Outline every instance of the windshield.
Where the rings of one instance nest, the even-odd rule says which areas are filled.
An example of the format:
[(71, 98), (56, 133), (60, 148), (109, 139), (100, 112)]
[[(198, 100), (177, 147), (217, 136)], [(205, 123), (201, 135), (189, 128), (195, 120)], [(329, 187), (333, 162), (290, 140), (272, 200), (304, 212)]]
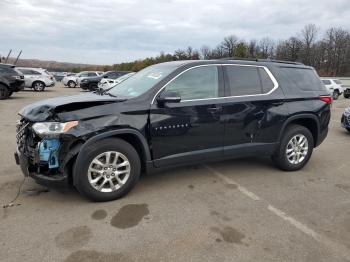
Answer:
[(151, 89), (153, 87), (168, 75), (174, 70), (178, 67), (174, 64), (158, 64), (156, 65), (150, 66), (142, 70), (135, 74), (131, 77), (125, 80), (109, 90), (108, 94), (109, 93), (115, 96), (131, 97), (135, 97), (140, 95)]

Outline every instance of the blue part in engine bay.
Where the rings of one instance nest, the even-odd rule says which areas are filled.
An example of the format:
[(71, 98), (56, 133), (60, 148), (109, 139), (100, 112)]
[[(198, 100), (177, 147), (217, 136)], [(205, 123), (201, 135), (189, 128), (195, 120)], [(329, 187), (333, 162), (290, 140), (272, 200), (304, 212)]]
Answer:
[(42, 161), (47, 162), (50, 169), (59, 167), (58, 155), (58, 151), (60, 146), (60, 143), (58, 138), (52, 138), (50, 139), (45, 139), (40, 142), (39, 147), (39, 155), (40, 161)]

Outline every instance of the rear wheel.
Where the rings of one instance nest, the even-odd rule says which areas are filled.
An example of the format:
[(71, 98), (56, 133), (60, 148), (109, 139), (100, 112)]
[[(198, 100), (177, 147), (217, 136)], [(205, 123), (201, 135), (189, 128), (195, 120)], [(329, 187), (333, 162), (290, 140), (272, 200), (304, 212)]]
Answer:
[(334, 90), (333, 95), (333, 99), (336, 100), (339, 98), (340, 94), (338, 90)]
[(45, 84), (43, 82), (39, 81), (36, 81), (32, 84), (32, 88), (33, 86), (34, 91), (41, 92), (45, 90)]
[(3, 100), (8, 98), (9, 96), (9, 92), (8, 88), (4, 85), (0, 84), (0, 100)]
[(69, 88), (75, 88), (76, 87), (76, 83), (74, 81), (70, 80), (70, 82), (69, 80), (67, 84)]
[(344, 98), (348, 99), (350, 96), (349, 94), (345, 94), (344, 92)]
[(91, 145), (83, 152), (83, 160), (78, 162), (75, 170), (77, 170), (74, 183), (80, 193), (86, 197), (93, 201), (108, 201), (117, 199), (128, 193), (135, 185), (139, 178), (141, 170), (141, 166), (140, 159), (137, 152), (130, 144), (123, 140), (119, 139), (107, 139)]
[(303, 126), (297, 125), (290, 125), (285, 132), (283, 136), (278, 149), (272, 158), (276, 165), (283, 170), (288, 171), (293, 171), (298, 170), (305, 166), (309, 160), (312, 154), (314, 143), (313, 137), (311, 133), (308, 129)]

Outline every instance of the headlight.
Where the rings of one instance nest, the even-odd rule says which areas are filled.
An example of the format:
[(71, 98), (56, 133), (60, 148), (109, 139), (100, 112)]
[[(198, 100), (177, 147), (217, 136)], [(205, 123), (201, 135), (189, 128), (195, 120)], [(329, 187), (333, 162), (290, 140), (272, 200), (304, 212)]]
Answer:
[(73, 127), (77, 125), (78, 125), (78, 121), (71, 121), (69, 122), (64, 123), (56, 122), (41, 122), (33, 124), (33, 126), (32, 127), (35, 132), (40, 135), (49, 135), (65, 133)]

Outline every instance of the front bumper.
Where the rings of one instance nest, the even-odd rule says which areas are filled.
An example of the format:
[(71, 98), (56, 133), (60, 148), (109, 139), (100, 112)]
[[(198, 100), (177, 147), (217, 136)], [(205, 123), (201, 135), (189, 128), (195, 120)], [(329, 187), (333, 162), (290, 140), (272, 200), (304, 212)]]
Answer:
[(69, 179), (67, 174), (53, 175), (42, 174), (38, 172), (36, 172), (30, 171), (30, 165), (27, 157), (26, 157), (18, 152), (14, 153), (15, 160), (17, 165), (19, 165), (24, 176), (28, 176), (34, 179), (37, 183), (42, 185), (45, 186), (53, 188), (66, 188), (70, 187)]
[[(22, 121), (17, 126), (17, 147), (14, 156), (17, 165), (19, 165), (24, 176), (32, 177), (37, 183), (50, 187), (67, 187), (70, 185), (69, 180), (69, 176), (66, 172), (65, 164), (66, 166), (67, 160), (63, 154), (59, 154), (61, 149), (65, 150), (66, 144), (57, 138), (41, 139), (31, 129), (31, 123)], [(59, 143), (59, 147), (55, 147), (54, 143), (49, 143), (53, 140)]]

